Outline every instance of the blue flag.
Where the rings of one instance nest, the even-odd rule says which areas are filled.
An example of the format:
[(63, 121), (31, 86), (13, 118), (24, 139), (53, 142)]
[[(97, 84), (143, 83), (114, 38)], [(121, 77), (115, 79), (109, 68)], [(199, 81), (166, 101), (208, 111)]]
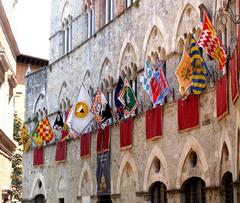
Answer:
[(124, 84), (122, 79), (119, 75), (119, 78), (116, 89), (115, 90), (114, 101), (115, 99), (115, 105), (117, 109), (118, 118), (121, 119), (123, 117), (124, 113), (124, 106), (121, 102), (118, 97), (119, 97), (120, 93), (124, 86)]

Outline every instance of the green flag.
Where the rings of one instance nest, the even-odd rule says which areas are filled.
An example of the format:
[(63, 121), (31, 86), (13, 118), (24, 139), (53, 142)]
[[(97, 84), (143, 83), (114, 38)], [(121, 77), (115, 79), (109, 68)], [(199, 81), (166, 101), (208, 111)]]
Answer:
[(122, 90), (121, 90), (118, 98), (120, 102), (124, 105), (124, 117), (126, 118), (133, 115), (138, 105), (138, 102), (134, 92), (129, 83), (127, 79), (125, 78), (124, 82), (124, 86)]

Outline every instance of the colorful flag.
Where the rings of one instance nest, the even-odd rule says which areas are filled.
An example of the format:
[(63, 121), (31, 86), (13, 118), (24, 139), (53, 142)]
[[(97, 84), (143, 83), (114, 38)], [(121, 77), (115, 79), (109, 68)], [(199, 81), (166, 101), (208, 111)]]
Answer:
[(182, 96), (184, 96), (191, 85), (192, 81), (192, 71), (193, 73), (190, 57), (185, 48), (184, 47), (183, 54), (181, 60), (176, 69), (175, 74), (178, 80), (179, 84), (179, 91)]
[(160, 65), (159, 64), (159, 69), (154, 73), (150, 83), (152, 99), (152, 103), (155, 105), (160, 104), (162, 105), (164, 103), (165, 97), (166, 96), (170, 93), (170, 88), (163, 71)]
[(31, 133), (31, 136), (34, 143), (37, 148), (41, 148), (43, 145), (43, 141), (41, 137), (36, 130), (39, 126), (39, 123), (36, 119), (35, 123), (36, 122), (34, 127)]
[(91, 111), (94, 115), (94, 118), (99, 125), (104, 128), (107, 124), (109, 120), (112, 116), (112, 114), (110, 106), (104, 94), (99, 90), (98, 90), (95, 97), (92, 108), (91, 107)]
[(42, 140), (46, 141), (47, 143), (51, 141), (53, 139), (54, 135), (52, 128), (47, 117), (45, 117), (39, 125), (37, 129), (36, 130), (37, 133), (41, 136)]
[(200, 52), (197, 46), (196, 45), (196, 41), (194, 37), (192, 35), (191, 43), (190, 54), (191, 64), (193, 69), (192, 80), (192, 93), (198, 95), (202, 93), (206, 87), (207, 83), (206, 79), (207, 79), (208, 70), (205, 62), (202, 57)]
[(28, 134), (27, 127), (26, 129), (25, 125), (22, 126), (21, 135), (21, 142), (23, 145), (23, 151), (25, 152), (29, 150), (31, 142)]
[(124, 86), (122, 90), (121, 90), (118, 98), (121, 103), (123, 104), (124, 116), (126, 118), (133, 115), (138, 105), (138, 101), (133, 90), (132, 89), (127, 79), (125, 78), (124, 82)]
[(153, 76), (153, 72), (151, 67), (150, 64), (149, 60), (147, 60), (146, 63), (146, 70), (144, 76), (142, 76), (141, 75), (140, 80), (145, 91), (146, 91), (150, 98), (152, 98), (151, 93), (151, 91), (150, 82)]
[(124, 113), (123, 109), (123, 105), (120, 101), (119, 99), (119, 95), (124, 86), (124, 84), (122, 79), (119, 75), (119, 79), (115, 90), (114, 101), (115, 99), (115, 105), (117, 109), (117, 112), (119, 120), (123, 117)]
[(93, 119), (94, 116), (90, 110), (91, 108), (92, 103), (89, 95), (84, 86), (83, 84), (80, 89), (78, 97), (76, 102), (72, 109), (71, 114), (69, 118), (70, 121), (71, 119), (71, 130), (74, 132), (73, 135), (75, 137), (82, 134), (83, 133), (87, 132), (87, 129), (89, 125)]
[(199, 38), (197, 45), (199, 47), (205, 48), (210, 56), (218, 61), (220, 69), (224, 74), (225, 72), (225, 64), (227, 61), (227, 55), (222, 45), (221, 41), (217, 35), (217, 34), (211, 22), (206, 13), (204, 14), (203, 27), (202, 32)]
[(62, 137), (62, 132), (64, 124), (62, 116), (60, 111), (58, 111), (57, 114), (55, 121), (53, 125), (53, 129), (55, 136), (57, 139), (58, 140), (60, 140)]

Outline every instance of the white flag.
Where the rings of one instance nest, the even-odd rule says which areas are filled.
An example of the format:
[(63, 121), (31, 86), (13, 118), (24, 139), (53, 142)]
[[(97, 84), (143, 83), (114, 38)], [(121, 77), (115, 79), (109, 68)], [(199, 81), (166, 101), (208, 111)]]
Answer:
[(72, 110), (71, 125), (71, 129), (76, 133), (79, 135), (83, 133), (87, 132), (88, 127), (91, 122), (92, 121), (94, 116), (90, 110), (91, 108), (92, 103), (89, 95), (84, 86), (85, 85), (82, 85), (76, 102)]

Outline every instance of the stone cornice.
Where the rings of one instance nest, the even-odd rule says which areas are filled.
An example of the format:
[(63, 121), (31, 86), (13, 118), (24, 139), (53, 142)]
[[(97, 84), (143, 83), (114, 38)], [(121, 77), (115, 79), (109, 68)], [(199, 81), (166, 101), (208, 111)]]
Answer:
[(16, 59), (17, 55), (21, 54), (20, 53), (15, 39), (12, 31), (8, 20), (1, 1), (0, 2), (0, 24), (3, 30), (5, 36), (7, 40), (12, 53), (15, 59)]
[(0, 149), (4, 152), (9, 156), (11, 156), (16, 147), (16, 146), (12, 140), (8, 138), (2, 130), (1, 128), (0, 131)]

